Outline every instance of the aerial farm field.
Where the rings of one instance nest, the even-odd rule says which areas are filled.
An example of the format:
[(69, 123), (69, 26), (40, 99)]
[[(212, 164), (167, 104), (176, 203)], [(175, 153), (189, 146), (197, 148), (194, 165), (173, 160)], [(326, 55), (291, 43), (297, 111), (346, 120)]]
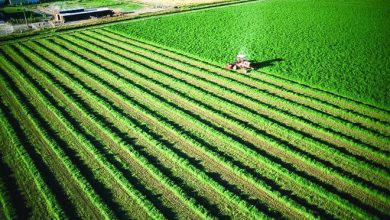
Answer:
[[(390, 116), (388, 96), (389, 87), (388, 30), (383, 27), (390, 21), (374, 21), (388, 17), (389, 5), (386, 1), (362, 0), (332, 2), (324, 0), (301, 0), (297, 1), (265, 0), (143, 19), (100, 27), (84, 29), (4, 43), (0, 47), (0, 219), (315, 219), (388, 219), (390, 215)], [(248, 55), (255, 70), (245, 73), (224, 69), (225, 63), (233, 61), (239, 52)], [(310, 14), (314, 19), (303, 19)], [(358, 18), (350, 19), (355, 12)]]
[(254, 61), (267, 72), (347, 97), (385, 108), (390, 109), (389, 75), (390, 63), (390, 1), (376, 0), (345, 0), (341, 1), (317, 0), (294, 1), (286, 0), (269, 0), (256, 3), (251, 3), (222, 8), (215, 10), (184, 14), (147, 20), (131, 24), (127, 23), (112, 26), (111, 29), (150, 41), (165, 45), (220, 64), (231, 61), (238, 52), (244, 52)]

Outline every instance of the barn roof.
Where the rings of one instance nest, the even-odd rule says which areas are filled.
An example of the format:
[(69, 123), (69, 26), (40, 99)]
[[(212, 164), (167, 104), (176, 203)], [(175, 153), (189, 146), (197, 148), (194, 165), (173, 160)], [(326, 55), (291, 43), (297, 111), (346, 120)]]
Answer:
[(113, 10), (106, 8), (99, 8), (97, 9), (90, 9), (84, 10), (77, 12), (72, 12), (64, 13), (60, 12), (60, 16), (66, 17), (68, 16), (72, 16), (86, 14), (91, 14), (99, 12), (103, 12), (105, 11), (110, 12)]
[(85, 11), (85, 9), (83, 8), (74, 8), (72, 9), (68, 9), (60, 10), (59, 14), (60, 12), (60, 14), (69, 13), (75, 13)]

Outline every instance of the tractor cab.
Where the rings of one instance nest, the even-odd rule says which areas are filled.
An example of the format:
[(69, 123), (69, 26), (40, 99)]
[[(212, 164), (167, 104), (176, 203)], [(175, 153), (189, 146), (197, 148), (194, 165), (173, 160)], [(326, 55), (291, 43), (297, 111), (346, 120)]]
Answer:
[(251, 66), (250, 60), (249, 62), (244, 54), (238, 54), (236, 58), (236, 62), (234, 63), (227, 64), (226, 67), (227, 69), (236, 70), (234, 71), (242, 70), (243, 73), (247, 73), (254, 69)]

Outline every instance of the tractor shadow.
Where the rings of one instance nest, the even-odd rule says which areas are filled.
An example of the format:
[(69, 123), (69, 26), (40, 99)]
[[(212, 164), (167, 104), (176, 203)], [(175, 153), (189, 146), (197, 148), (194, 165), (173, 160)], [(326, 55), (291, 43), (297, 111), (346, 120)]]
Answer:
[(251, 65), (254, 69), (255, 70), (259, 70), (259, 69), (271, 66), (274, 66), (275, 64), (275, 63), (284, 61), (284, 59), (280, 58), (276, 58), (274, 59), (258, 62), (255, 61), (251, 61)]

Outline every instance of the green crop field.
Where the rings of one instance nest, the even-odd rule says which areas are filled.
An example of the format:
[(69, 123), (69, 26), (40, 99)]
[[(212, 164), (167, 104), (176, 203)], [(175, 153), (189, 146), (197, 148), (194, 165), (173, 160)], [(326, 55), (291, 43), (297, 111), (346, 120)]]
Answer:
[(286, 0), (267, 0), (252, 3), (199, 12), (146, 20), (141, 22), (133, 22), (112, 26), (112, 30), (117, 30), (123, 33), (128, 33), (139, 38), (165, 45), (178, 50), (187, 52), (202, 58), (222, 65), (226, 62), (231, 62), (237, 53), (244, 52), (265, 71), (299, 82), (337, 94), (390, 110), (390, 79), (389, 75), (390, 63), (390, 1), (380, 0), (343, 0), (339, 1), (319, 0), (304, 0), (300, 1)]
[[(279, 69), (287, 72), (287, 59), (266, 70), (242, 74), (223, 68), (223, 62), (215, 62), (219, 56), (228, 61), (228, 54), (223, 55), (226, 41), (217, 41), (219, 34), (210, 31), (211, 41), (219, 42), (215, 57), (201, 57), (205, 54), (211, 54), (204, 38), (198, 37), (200, 47), (196, 50), (189, 48), (196, 41), (185, 34), (199, 21), (176, 26), (182, 34), (182, 40), (166, 26), (170, 20), (184, 16), (204, 15), (222, 10), (232, 10), (264, 3), (269, 1), (258, 2), (166, 16), (113, 26), (86, 29), (48, 36), (40, 36), (2, 44), (0, 50), (0, 219), (256, 219), (388, 219), (390, 215), (390, 112), (384, 108), (329, 92), (327, 88), (316, 88), (310, 84), (298, 83), (273, 72)], [(160, 28), (168, 28), (164, 35), (171, 36), (171, 44), (162, 41), (163, 37), (159, 29), (152, 33), (147, 26), (143, 34), (131, 30), (139, 24), (158, 21)], [(254, 52), (247, 51), (253, 57), (267, 55)], [(188, 39), (188, 48), (178, 47)]]

